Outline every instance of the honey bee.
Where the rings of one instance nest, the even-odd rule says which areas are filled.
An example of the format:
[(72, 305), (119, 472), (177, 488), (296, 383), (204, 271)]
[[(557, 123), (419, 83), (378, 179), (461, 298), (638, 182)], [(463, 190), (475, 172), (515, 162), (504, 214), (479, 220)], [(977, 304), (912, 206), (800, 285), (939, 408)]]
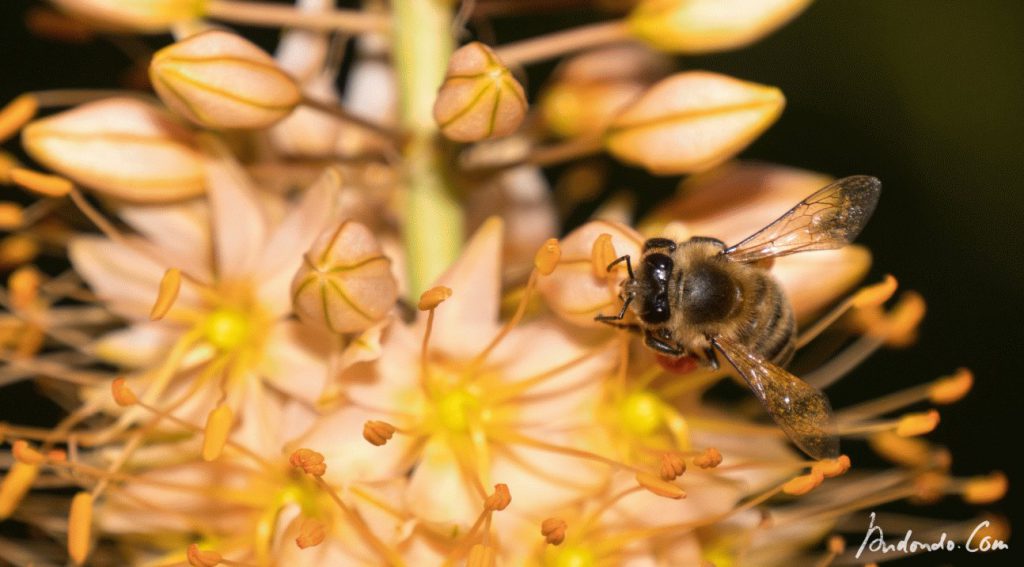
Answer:
[[(609, 265), (609, 271), (624, 261), (628, 275), (620, 288), (621, 310), (615, 315), (598, 315), (595, 320), (642, 333), (647, 347), (670, 357), (690, 356), (717, 370), (720, 355), (738, 372), (775, 422), (799, 448), (816, 459), (838, 457), (838, 437), (829, 401), (823, 393), (782, 368), (792, 357), (796, 349), (797, 330), (792, 308), (778, 283), (763, 266), (766, 260), (805, 251), (833, 249), (847, 245), (860, 233), (875, 208), (882, 187), (878, 179), (867, 176), (852, 176), (837, 181), (813, 193), (773, 222), (731, 247), (716, 238), (696, 237), (680, 243), (664, 238), (647, 239), (635, 272), (629, 254), (618, 258)], [(629, 309), (636, 317), (637, 323), (622, 323)]]

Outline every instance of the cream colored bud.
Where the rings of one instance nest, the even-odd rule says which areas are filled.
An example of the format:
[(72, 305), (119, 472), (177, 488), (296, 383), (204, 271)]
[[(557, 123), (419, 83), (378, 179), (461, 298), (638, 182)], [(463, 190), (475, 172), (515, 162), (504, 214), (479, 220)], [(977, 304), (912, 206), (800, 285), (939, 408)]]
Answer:
[(445, 79), (439, 90), (433, 109), (434, 118), (445, 137), (456, 141), (469, 142), (510, 135), (518, 129), (526, 114), (527, 104), (524, 90), (490, 48), (480, 42), (472, 42), (455, 51), (451, 57)]
[(150, 33), (166, 32), (173, 24), (199, 18), (202, 14), (206, 0), (148, 0), (140, 1), (110, 0), (52, 0), (58, 7), (74, 16), (82, 18), (101, 27)]
[(40, 163), (104, 195), (141, 203), (162, 202), (186, 199), (202, 193), (205, 187), (201, 156), (195, 145), (192, 134), (165, 112), (150, 104), (131, 98), (111, 98), (82, 105), (76, 108), (29, 124), (23, 131), (22, 140), (26, 151)]
[(238, 35), (220, 30), (210, 30), (192, 36), (164, 48), (154, 55), (149, 68), (150, 78), (157, 93), (169, 108), (193, 122), (202, 126), (215, 129), (256, 129), (268, 127), (286, 117), (302, 101), (302, 94), (294, 79), (278, 67), (274, 59), (256, 45)]
[(612, 222), (600, 220), (590, 222), (576, 229), (560, 241), (561, 253), (560, 259), (552, 274), (538, 280), (537, 288), (550, 308), (564, 320), (580, 326), (595, 328), (608, 328), (593, 319), (597, 314), (616, 314), (621, 306), (616, 283), (626, 277), (625, 264), (620, 264), (611, 274), (612, 280), (595, 276), (592, 257), (595, 243), (603, 232), (611, 235), (611, 245), (619, 255), (630, 254), (634, 261), (638, 259), (643, 237), (627, 226)]
[(638, 45), (622, 45), (591, 51), (570, 59), (559, 66), (540, 97), (539, 104), (540, 113), (546, 126), (553, 132), (561, 137), (593, 136), (601, 134), (621, 110), (644, 91), (649, 85), (668, 74), (672, 64), (665, 56)]
[(628, 18), (629, 26), (633, 34), (657, 49), (679, 53), (702, 53), (739, 48), (759, 40), (798, 15), (812, 0), (641, 0)]
[(723, 75), (701, 71), (690, 71), (673, 75), (659, 82), (623, 110), (610, 126), (606, 138), (607, 149), (618, 158), (629, 163), (640, 165), (657, 174), (681, 174), (706, 170), (730, 158), (748, 145), (778, 118), (785, 104), (783, 94), (776, 88), (743, 81)]
[(368, 227), (353, 221), (345, 221), (321, 233), (305, 256), (305, 260), (293, 279), (291, 290), (294, 310), (303, 322), (337, 333), (351, 333), (364, 331), (388, 315), (397, 300), (397, 283), (392, 273), (390, 260), (383, 255), (379, 243)]

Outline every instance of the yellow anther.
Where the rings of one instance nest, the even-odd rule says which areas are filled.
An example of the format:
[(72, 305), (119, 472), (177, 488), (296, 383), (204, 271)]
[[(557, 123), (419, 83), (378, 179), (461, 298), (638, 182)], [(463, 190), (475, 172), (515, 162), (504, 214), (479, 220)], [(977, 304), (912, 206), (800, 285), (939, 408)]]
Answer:
[(5, 141), (33, 118), (38, 110), (38, 102), (36, 98), (30, 94), (23, 94), (13, 100), (0, 110), (0, 142)]
[(158, 295), (150, 314), (150, 319), (154, 321), (162, 319), (166, 315), (173, 305), (179, 294), (181, 283), (181, 273), (179, 269), (175, 268), (169, 268), (164, 274), (159, 285)]
[(230, 431), (234, 421), (233, 411), (226, 405), (222, 404), (211, 411), (208, 416), (204, 433), (204, 439), (202, 451), (202, 456), (205, 461), (213, 461), (219, 457), (227, 440)]
[(326, 470), (326, 466), (323, 455), (310, 449), (305, 448), (301, 448), (292, 453), (289, 459), (290, 464), (294, 467), (300, 468), (306, 473), (312, 476), (319, 477), (323, 475)]
[(0, 230), (11, 230), (20, 227), (24, 222), (24, 215), (22, 207), (16, 203), (10, 202), (0, 202)]
[(701, 454), (693, 459), (693, 464), (703, 469), (715, 468), (722, 462), (723, 458), (720, 452), (715, 447), (709, 447)]
[(845, 541), (842, 536), (836, 535), (832, 535), (827, 541), (827, 548), (829, 552), (835, 555), (839, 555), (843, 553), (846, 548)]
[(484, 503), (485, 509), (495, 511), (503, 511), (511, 502), (511, 496), (507, 484), (495, 484), (495, 491), (486, 498)]
[(617, 254), (612, 242), (612, 236), (607, 233), (601, 233), (594, 242), (591, 252), (592, 269), (595, 277), (600, 278), (604, 278), (609, 275), (608, 266), (617, 258)]
[(10, 300), (12, 307), (18, 310), (22, 310), (29, 309), (35, 302), (38, 297), (38, 292), (43, 278), (43, 274), (33, 266), (22, 266), (12, 273), (8, 280), (8, 286), (10, 294)]
[(565, 539), (567, 528), (567, 523), (562, 518), (546, 518), (541, 525), (541, 533), (544, 537), (546, 542), (551, 545), (560, 545)]
[(851, 465), (850, 458), (846, 455), (841, 455), (835, 459), (828, 459), (820, 460), (812, 466), (812, 472), (819, 472), (826, 478), (831, 478), (842, 475), (848, 471)]
[(299, 528), (299, 535), (296, 539), (296, 545), (301, 549), (317, 546), (325, 540), (326, 532), (326, 527), (324, 523), (314, 518), (303, 518)]
[(919, 503), (932, 503), (940, 499), (948, 490), (951, 484), (952, 480), (948, 475), (937, 472), (926, 472), (914, 478), (914, 486), (915, 492), (913, 499)]
[(911, 413), (904, 416), (899, 420), (896, 430), (897, 435), (903, 437), (912, 437), (926, 434), (934, 430), (938, 424), (940, 419), (938, 411), (934, 410), (921, 413)]
[(200, 550), (196, 544), (191, 544), (187, 550), (187, 559), (190, 566), (195, 567), (215, 567), (220, 564), (222, 560), (222, 556), (215, 551), (209, 550)]
[(907, 346), (915, 340), (917, 327), (924, 316), (926, 311), (926, 305), (922, 296), (913, 292), (907, 292), (901, 296), (900, 300), (889, 314), (887, 320), (885, 336), (887, 344), (898, 347)]
[(964, 483), (962, 491), (963, 497), (966, 502), (973, 504), (988, 504), (1002, 499), (1006, 494), (1008, 487), (1008, 479), (1004, 473), (997, 471), (985, 476), (974, 477), (967, 479)]
[(929, 390), (929, 398), (933, 403), (945, 405), (954, 403), (960, 400), (969, 392), (973, 385), (973, 374), (968, 368), (960, 368), (952, 375), (941, 378), (935, 381), (931, 386)]
[(127, 384), (125, 378), (119, 377), (112, 381), (111, 386), (112, 394), (115, 401), (119, 406), (124, 407), (130, 406), (138, 403), (138, 399), (134, 392)]
[(783, 492), (787, 494), (797, 496), (805, 494), (814, 489), (822, 483), (824, 479), (824, 475), (820, 472), (816, 471), (796, 477), (787, 482), (783, 487)]
[(418, 303), (418, 309), (422, 311), (426, 311), (434, 309), (452, 295), (452, 290), (444, 286), (437, 286), (426, 291), (422, 294)]
[(87, 492), (80, 492), (72, 498), (68, 524), (68, 552), (71, 559), (77, 566), (84, 563), (88, 555), (90, 545), (93, 509), (93, 495)]
[(657, 476), (646, 472), (638, 472), (635, 477), (638, 484), (653, 494), (667, 498), (676, 499), (681, 499), (686, 497), (686, 492), (680, 487), (670, 482), (666, 482)]
[(550, 275), (556, 268), (561, 256), (561, 249), (557, 239), (551, 238), (546, 241), (540, 248), (536, 254), (534, 260), (535, 269), (542, 275)]
[(394, 426), (386, 422), (373, 420), (369, 420), (364, 424), (363, 433), (363, 437), (370, 443), (376, 446), (384, 446), (392, 437), (397, 429)]
[(21, 265), (33, 259), (39, 252), (39, 245), (34, 238), (26, 234), (14, 234), (0, 241), (0, 265), (5, 266), (16, 266)]
[(886, 275), (884, 280), (879, 283), (865, 287), (857, 291), (852, 300), (853, 307), (857, 308), (872, 307), (880, 306), (890, 299), (898, 287), (898, 281), (891, 275)]
[(682, 475), (686, 469), (686, 464), (681, 454), (675, 453), (664, 453), (661, 458), (660, 470), (659, 471), (661, 478), (666, 481), (671, 481)]
[(31, 465), (38, 465), (44, 462), (46, 458), (43, 454), (33, 448), (25, 440), (16, 440), (12, 445), (11, 451), (14, 458), (19, 462)]
[(39, 466), (19, 461), (15, 461), (0, 484), (0, 521), (8, 518), (13, 512), (31, 487), (39, 471)]
[(72, 181), (60, 176), (47, 174), (23, 168), (13, 168), (10, 172), (10, 177), (12, 182), (39, 195), (49, 197), (62, 197), (68, 195), (73, 189)]

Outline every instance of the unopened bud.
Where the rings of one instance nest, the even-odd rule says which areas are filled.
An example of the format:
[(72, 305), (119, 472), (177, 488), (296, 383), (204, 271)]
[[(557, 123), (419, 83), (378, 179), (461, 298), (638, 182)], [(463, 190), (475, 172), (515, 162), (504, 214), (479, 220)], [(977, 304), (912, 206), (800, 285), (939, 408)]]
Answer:
[(507, 484), (495, 484), (495, 491), (486, 498), (484, 505), (485, 509), (496, 511), (503, 511), (511, 502), (511, 496)]
[(215, 129), (256, 129), (268, 127), (287, 116), (302, 101), (302, 94), (294, 79), (279, 68), (273, 58), (257, 46), (238, 35), (221, 30), (210, 30), (189, 37), (162, 49), (154, 55), (149, 69), (151, 81), (158, 95), (173, 111), (202, 126)]
[(93, 510), (93, 495), (87, 492), (80, 492), (72, 498), (68, 524), (68, 553), (73, 562), (77, 565), (83, 564), (88, 555), (91, 539), (92, 516)]
[(659, 496), (672, 499), (681, 499), (686, 497), (686, 492), (679, 486), (664, 480), (652, 474), (644, 472), (638, 472), (635, 477), (638, 484), (650, 492)]
[(195, 146), (192, 134), (164, 111), (137, 99), (122, 97), (92, 102), (29, 124), (23, 131), (22, 140), (25, 149), (34, 159), (69, 178), (108, 196), (144, 203), (181, 200), (203, 193), (205, 182), (201, 156)]
[(557, 266), (561, 255), (561, 249), (557, 239), (551, 238), (546, 241), (537, 252), (534, 259), (534, 266), (540, 274), (546, 276), (551, 274)]
[(191, 567), (214, 567), (219, 566), (222, 560), (222, 556), (215, 551), (209, 550), (200, 550), (196, 544), (190, 544), (187, 550), (187, 561)]
[(560, 545), (565, 539), (567, 528), (567, 524), (562, 518), (546, 518), (541, 525), (541, 534), (545, 537), (545, 541), (551, 545)]
[(139, 401), (136, 395), (133, 391), (127, 384), (125, 378), (119, 377), (111, 382), (112, 395), (115, 401), (119, 406), (124, 407), (135, 405)]
[(760, 39), (798, 15), (812, 0), (641, 0), (628, 18), (629, 26), (633, 34), (657, 49), (678, 53), (705, 53), (740, 48)]
[(701, 454), (693, 459), (693, 464), (703, 469), (715, 468), (722, 462), (723, 458), (720, 452), (715, 447), (709, 447)]
[(300, 468), (306, 473), (315, 477), (321, 477), (326, 471), (326, 466), (323, 455), (315, 451), (305, 448), (300, 448), (291, 454), (289, 461), (293, 467)]
[(455, 51), (451, 57), (444, 83), (440, 87), (433, 109), (433, 116), (443, 134), (454, 141), (467, 142), (506, 136), (516, 131), (526, 115), (527, 104), (524, 90), (490, 48), (480, 42), (472, 42)]
[(443, 286), (437, 286), (424, 292), (420, 298), (417, 306), (420, 311), (426, 311), (434, 309), (451, 296), (453, 292), (450, 288)]
[(326, 527), (324, 523), (314, 518), (302, 518), (299, 530), (299, 536), (295, 539), (297, 546), (301, 549), (317, 546), (324, 541), (326, 534)]
[(726, 161), (748, 145), (780, 116), (785, 103), (782, 93), (776, 88), (743, 81), (723, 75), (700, 71), (688, 71), (673, 75), (657, 83), (622, 111), (610, 126), (605, 140), (609, 151), (622, 161), (642, 166), (655, 174), (679, 174), (703, 171)]
[(370, 443), (376, 446), (384, 446), (392, 437), (396, 430), (394, 426), (386, 422), (373, 420), (369, 420), (364, 424), (363, 433), (363, 437)]
[(221, 404), (211, 411), (208, 416), (204, 433), (204, 439), (202, 451), (202, 456), (205, 461), (213, 461), (219, 457), (227, 440), (229, 434), (234, 421), (233, 411), (225, 404)]
[(322, 232), (306, 254), (304, 262), (295, 275), (291, 289), (293, 307), (302, 322), (340, 334), (364, 331), (383, 319), (395, 305), (398, 293), (397, 283), (392, 273), (390, 260), (383, 255), (378, 241), (368, 227), (353, 221), (345, 221)]
[(662, 479), (666, 481), (671, 481), (682, 475), (686, 470), (686, 465), (685, 461), (681, 455), (677, 453), (664, 453), (661, 458), (659, 473)]

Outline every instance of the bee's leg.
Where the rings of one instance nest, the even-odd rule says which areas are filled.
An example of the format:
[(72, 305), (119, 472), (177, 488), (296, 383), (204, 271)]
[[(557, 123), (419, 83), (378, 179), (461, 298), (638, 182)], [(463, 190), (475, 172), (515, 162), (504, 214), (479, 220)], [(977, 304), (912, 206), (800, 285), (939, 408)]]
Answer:
[[(622, 320), (625, 316), (628, 307), (633, 300), (635, 296), (631, 294), (625, 297), (622, 307), (617, 315), (596, 315), (595, 320), (600, 322), (609, 323)], [(612, 324), (612, 326), (620, 326), (618, 325)]]
[(707, 360), (709, 366), (714, 370), (718, 370), (720, 367), (716, 352), (713, 346), (709, 346), (704, 350), (704, 355)]
[(631, 259), (630, 255), (624, 255), (612, 261), (607, 267), (607, 271), (611, 271), (616, 265), (624, 261), (626, 262), (627, 271), (630, 280), (635, 279), (634, 273), (631, 264)]
[(684, 355), (686, 351), (673, 346), (666, 342), (658, 338), (649, 330), (644, 330), (644, 341), (647, 346), (658, 352), (672, 356), (677, 357)]

